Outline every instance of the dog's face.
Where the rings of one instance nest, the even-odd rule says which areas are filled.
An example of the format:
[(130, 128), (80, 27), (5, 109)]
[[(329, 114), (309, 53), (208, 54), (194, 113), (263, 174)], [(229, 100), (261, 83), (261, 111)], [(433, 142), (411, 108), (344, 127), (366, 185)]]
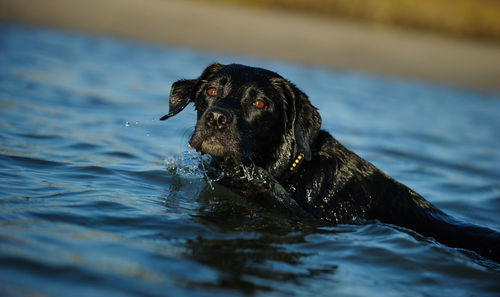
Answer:
[(170, 96), (170, 113), (161, 119), (166, 119), (176, 114), (186, 107), (188, 103), (194, 102), (197, 113), (197, 121), (194, 132), (189, 142), (191, 146), (201, 153), (212, 155), (221, 167), (250, 162), (267, 170), (272, 174), (279, 175), (286, 169), (297, 155), (302, 152), (307, 160), (311, 155), (310, 146), (321, 125), (320, 116), (304, 94), (292, 84), (277, 74), (267, 70), (240, 65), (224, 65), (215, 63), (207, 67), (199, 78), (190, 80), (180, 80), (173, 84)]

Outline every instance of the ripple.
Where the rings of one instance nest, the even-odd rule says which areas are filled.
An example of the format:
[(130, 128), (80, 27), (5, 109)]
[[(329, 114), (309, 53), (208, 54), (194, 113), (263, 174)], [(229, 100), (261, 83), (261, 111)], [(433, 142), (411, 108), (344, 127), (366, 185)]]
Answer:
[(164, 184), (165, 185), (171, 183), (171, 179), (166, 173), (164, 170), (149, 170), (147, 171), (141, 171), (129, 172), (125, 173), (130, 176), (135, 177), (148, 182)]
[(0, 160), (6, 164), (10, 167), (13, 165), (19, 166), (27, 168), (34, 168), (38, 169), (43, 168), (54, 168), (64, 166), (64, 164), (59, 162), (32, 157), (22, 156), (17, 156), (2, 154), (0, 152)]
[(27, 138), (41, 140), (55, 140), (63, 138), (59, 135), (53, 134), (33, 134), (19, 133), (18, 136), (23, 138)]
[(70, 145), (64, 146), (68, 149), (73, 150), (73, 149), (78, 150), (91, 150), (101, 148), (100, 146), (94, 143), (78, 142), (80, 143), (75, 143)]
[(456, 162), (448, 161), (433, 156), (410, 151), (408, 150), (400, 150), (388, 148), (384, 148), (380, 147), (376, 148), (374, 147), (373, 149), (385, 155), (390, 156), (416, 161), (421, 164), (429, 164), (434, 166), (432, 167), (446, 168), (454, 170), (467, 172), (473, 174), (484, 175), (486, 172), (482, 169), (475, 166), (473, 164), (469, 165), (461, 163), (457, 164)]
[(90, 165), (86, 165), (88, 166), (81, 165), (83, 166), (74, 166), (74, 171), (75, 171), (88, 175), (92, 175), (96, 177), (102, 177), (108, 175), (113, 175), (114, 171), (111, 169), (102, 166)]
[(111, 151), (109, 152), (105, 152), (104, 155), (106, 155), (123, 159), (138, 159), (138, 157), (130, 153), (121, 151)]

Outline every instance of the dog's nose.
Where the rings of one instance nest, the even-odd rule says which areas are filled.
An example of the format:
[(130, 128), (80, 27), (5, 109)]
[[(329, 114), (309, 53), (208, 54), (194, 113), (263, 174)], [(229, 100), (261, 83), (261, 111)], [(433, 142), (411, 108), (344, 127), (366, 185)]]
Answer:
[(230, 114), (226, 111), (222, 109), (214, 108), (208, 111), (206, 115), (206, 121), (208, 125), (217, 129), (220, 129), (228, 125), (232, 122), (232, 118)]

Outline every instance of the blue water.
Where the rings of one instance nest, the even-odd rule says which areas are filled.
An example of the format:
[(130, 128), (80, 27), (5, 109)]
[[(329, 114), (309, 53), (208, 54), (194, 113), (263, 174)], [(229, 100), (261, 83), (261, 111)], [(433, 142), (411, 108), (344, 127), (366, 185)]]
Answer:
[(294, 82), (307, 93), (323, 115), (323, 126), (347, 146), (395, 178), (411, 187), (440, 208), (459, 219), (500, 230), (500, 95), (476, 92), (408, 81), (249, 58), (231, 57), (173, 47), (151, 45), (0, 23), (0, 296), (391, 296), (500, 296), (500, 269), (492, 263), (482, 263), (464, 253), (413, 234), (379, 224), (366, 225), (314, 226), (262, 208), (206, 180), (198, 156), (186, 147), (195, 121), (193, 107), (164, 123), (157, 120), (167, 112), (170, 86), (176, 79), (197, 77), (205, 66), (214, 61), (243, 63), (275, 70)]

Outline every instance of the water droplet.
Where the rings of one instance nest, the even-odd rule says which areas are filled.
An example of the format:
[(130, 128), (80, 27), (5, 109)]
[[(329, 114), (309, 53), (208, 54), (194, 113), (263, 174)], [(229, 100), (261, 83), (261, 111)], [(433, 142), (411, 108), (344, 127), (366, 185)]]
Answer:
[(139, 121), (135, 121), (135, 123), (133, 124), (138, 125), (139, 123)]
[(145, 136), (148, 136), (149, 138), (150, 134), (149, 132), (145, 134), (147, 135)]

